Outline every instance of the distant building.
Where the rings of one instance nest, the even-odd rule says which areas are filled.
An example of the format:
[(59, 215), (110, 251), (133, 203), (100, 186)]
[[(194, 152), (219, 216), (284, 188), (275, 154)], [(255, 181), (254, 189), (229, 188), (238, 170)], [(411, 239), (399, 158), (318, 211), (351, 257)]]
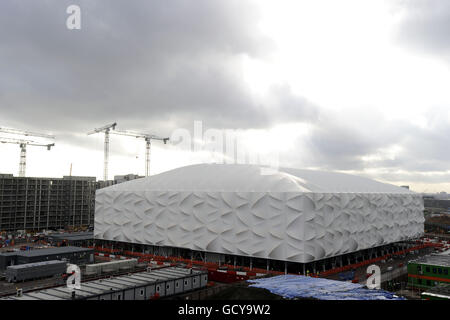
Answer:
[(424, 193), (423, 196), (425, 198), (440, 200), (450, 200), (450, 194), (447, 193), (447, 192), (441, 191), (443, 192), (435, 193)]
[(41, 249), (36, 249), (23, 251), (0, 253), (0, 269), (1, 271), (5, 270), (8, 266), (25, 264), (53, 260), (60, 260), (64, 259), (72, 263), (81, 264), (85, 264), (93, 261), (94, 250), (89, 248), (84, 248), (78, 247), (69, 246), (65, 247), (60, 247)]
[(115, 185), (116, 184), (117, 184), (133, 180), (141, 178), (144, 178), (144, 176), (141, 176), (133, 174), (129, 174), (125, 175), (120, 175), (114, 176)]
[(428, 198), (424, 197), (424, 207), (427, 208), (431, 208), (450, 209), (450, 200), (441, 200), (432, 198)]
[(96, 189), (100, 189), (111, 186), (115, 184), (115, 180), (108, 180), (106, 181), (102, 180), (97, 182), (96, 183)]
[(436, 286), (442, 283), (444, 284), (450, 282), (450, 276), (449, 272), (450, 268), (450, 256), (445, 254), (431, 254), (408, 262), (408, 286), (417, 288), (426, 289)]
[(51, 233), (46, 236), (47, 241), (53, 245), (62, 246), (66, 245), (73, 246), (87, 247), (93, 244), (93, 231), (89, 231), (87, 232), (82, 232), (60, 233)]
[(410, 189), (408, 185), (403, 185), (405, 186), (401, 186), (401, 187), (409, 190)]
[(133, 174), (115, 176), (114, 180), (102, 181), (96, 181), (96, 177), (66, 176), (59, 178), (16, 177), (11, 174), (0, 174), (0, 231), (15, 231), (19, 230), (38, 231), (45, 229), (62, 229), (68, 227), (93, 226), (95, 207), (95, 190), (143, 177)]
[(118, 175), (114, 176), (114, 180), (100, 181), (97, 182), (97, 189), (100, 189), (125, 182), (141, 178), (144, 178), (144, 176), (140, 176), (135, 174), (129, 174), (125, 175)]
[(56, 229), (60, 229), (70, 226), (75, 227), (92, 225), (94, 220), (95, 202), (95, 191), (97, 187), (95, 177), (86, 177), (66, 176), (59, 178), (16, 177), (11, 174), (0, 174), (0, 231), (6, 231)]
[(208, 272), (203, 270), (198, 270), (172, 267), (167, 268), (150, 270), (130, 274), (100, 279), (92, 280), (84, 282), (81, 289), (76, 289), (68, 288), (66, 285), (44, 289), (36, 290), (30, 290), (19, 295), (12, 295), (0, 298), (0, 300), (148, 300), (158, 296), (163, 297), (181, 294), (198, 289), (205, 288), (208, 283)]

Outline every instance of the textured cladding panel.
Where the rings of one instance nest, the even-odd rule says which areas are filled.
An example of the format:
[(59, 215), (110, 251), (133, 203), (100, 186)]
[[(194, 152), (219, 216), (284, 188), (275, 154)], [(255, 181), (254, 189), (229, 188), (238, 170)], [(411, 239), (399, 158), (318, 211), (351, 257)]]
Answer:
[(112, 240), (163, 246), (169, 246), (220, 253), (242, 255), (297, 262), (308, 262), (411, 238), (417, 237), (423, 233), (423, 203), (420, 195), (410, 194), (336, 194), (248, 192), (205, 192), (113, 191), (97, 194), (94, 233), (96, 239)]

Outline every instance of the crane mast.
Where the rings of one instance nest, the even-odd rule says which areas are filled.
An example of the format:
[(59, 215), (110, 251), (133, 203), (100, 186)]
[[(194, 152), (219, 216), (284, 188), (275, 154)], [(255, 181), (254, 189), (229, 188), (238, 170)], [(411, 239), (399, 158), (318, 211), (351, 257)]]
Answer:
[(20, 143), (19, 145), (21, 150), (20, 153), (19, 172), (19, 177), (25, 177), (26, 169), (26, 143)]
[(106, 125), (100, 128), (97, 128), (87, 134), (89, 135), (97, 133), (104, 132), (105, 137), (104, 142), (104, 174), (103, 172), (104, 181), (108, 181), (108, 175), (109, 155), (109, 139), (111, 130), (114, 130), (117, 124), (115, 121), (114, 123)]
[(0, 138), (0, 143), (4, 143), (19, 144), (20, 149), (21, 149), (20, 153), (19, 170), (19, 177), (25, 177), (26, 171), (26, 155), (27, 145), (36, 146), (40, 146), (47, 147), (47, 150), (50, 150), (50, 148), (56, 145), (54, 143), (50, 144), (43, 144), (37, 143), (31, 140), (16, 139), (10, 138), (6, 138), (2, 137), (4, 138)]
[(148, 177), (150, 173), (149, 171), (150, 169), (150, 157), (151, 139), (149, 138), (145, 138), (146, 144), (145, 162), (145, 176)]
[[(27, 145), (40, 146), (45, 146), (49, 150), (55, 144), (40, 144), (30, 140), (24, 140), (9, 138), (1, 138), (2, 140), (0, 142), (5, 143), (10, 143), (19, 144), (21, 150), (20, 152), (19, 173), (19, 177), (25, 177), (26, 167), (26, 149)], [(31, 136), (32, 137), (38, 137), (50, 139), (54, 139), (56, 138), (52, 135), (21, 130), (12, 128), (4, 127), (0, 127), (0, 132), (8, 134), (25, 136), (27, 137)]]
[(131, 131), (120, 130), (116, 130), (111, 133), (115, 134), (134, 137), (136, 138), (140, 138), (144, 139), (146, 143), (145, 162), (145, 175), (147, 178), (150, 174), (150, 158), (151, 140), (158, 140), (163, 141), (165, 145), (169, 139), (168, 137), (166, 138), (160, 137), (152, 134), (135, 132)]

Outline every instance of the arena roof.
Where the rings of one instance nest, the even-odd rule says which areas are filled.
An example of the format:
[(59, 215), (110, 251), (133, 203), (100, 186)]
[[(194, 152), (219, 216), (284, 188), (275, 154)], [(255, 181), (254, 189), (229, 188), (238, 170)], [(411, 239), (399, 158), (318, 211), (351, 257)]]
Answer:
[(116, 190), (121, 191), (197, 191), (248, 192), (304, 192), (327, 193), (380, 193), (415, 194), (407, 189), (366, 178), (343, 173), (287, 168), (280, 168), (276, 170), (255, 165), (225, 164), (199, 164), (179, 168), (149, 177), (122, 183), (98, 190), (98, 193)]

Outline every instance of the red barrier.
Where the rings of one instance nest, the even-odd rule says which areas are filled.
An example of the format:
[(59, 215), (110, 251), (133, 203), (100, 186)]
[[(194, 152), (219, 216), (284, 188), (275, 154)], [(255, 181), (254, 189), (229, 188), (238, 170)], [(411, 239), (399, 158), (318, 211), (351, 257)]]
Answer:
[[(129, 256), (138, 257), (138, 262), (149, 262), (153, 260), (160, 264), (164, 262), (170, 262), (171, 264), (184, 263), (191, 267), (194, 265), (207, 268), (215, 271), (219, 267), (217, 263), (192, 260), (178, 257), (168, 257), (150, 254), (145, 254), (141, 252), (124, 251), (122, 252), (108, 248), (97, 247), (93, 247), (96, 251), (119, 254)], [(334, 268), (320, 273), (320, 277), (328, 276), (334, 274), (354, 269), (380, 261), (385, 260), (394, 255), (402, 255), (408, 252), (429, 247), (444, 247), (443, 243), (422, 243), (419, 241), (420, 244), (406, 250), (401, 250), (394, 253), (370, 259), (364, 261), (341, 267)], [(278, 271), (267, 271), (266, 269), (246, 267), (223, 264), (222, 267), (227, 268), (229, 274), (236, 276), (236, 268), (245, 271), (249, 276), (254, 276), (258, 273), (278, 275), (284, 274), (284, 272)], [(105, 254), (106, 258), (109, 254)], [(223, 274), (225, 272), (217, 272)]]

